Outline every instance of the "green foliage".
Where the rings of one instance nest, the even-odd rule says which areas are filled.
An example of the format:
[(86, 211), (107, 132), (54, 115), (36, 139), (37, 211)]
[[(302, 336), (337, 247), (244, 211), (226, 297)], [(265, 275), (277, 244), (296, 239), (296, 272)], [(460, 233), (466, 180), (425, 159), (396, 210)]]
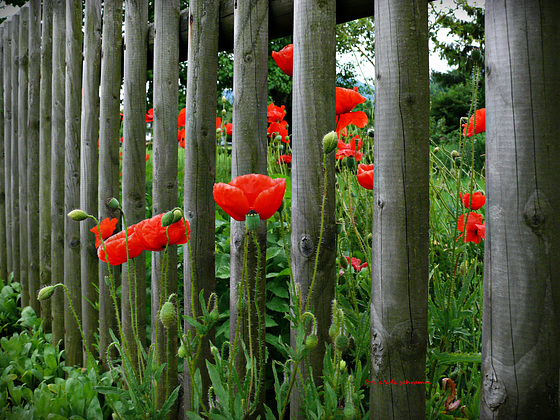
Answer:
[(8, 336), (14, 333), (22, 330), (21, 325), (17, 323), (20, 316), (21, 310), (19, 304), (21, 297), (21, 288), (19, 283), (12, 282), (13, 274), (10, 274), (7, 285), (3, 280), (0, 279), (0, 335), (4, 336)]

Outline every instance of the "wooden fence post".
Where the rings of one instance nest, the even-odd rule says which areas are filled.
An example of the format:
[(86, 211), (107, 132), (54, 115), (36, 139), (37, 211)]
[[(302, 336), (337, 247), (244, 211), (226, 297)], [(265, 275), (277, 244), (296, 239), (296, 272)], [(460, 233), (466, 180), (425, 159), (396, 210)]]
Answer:
[[(179, 49), (178, 45), (179, 31), (179, 0), (156, 0), (154, 17), (156, 30), (154, 61), (154, 125), (152, 198), (153, 216), (170, 210), (178, 205), (178, 97)], [(167, 270), (163, 265), (163, 253), (152, 252), (152, 299), (151, 303), (152, 331), (152, 341), (158, 347), (157, 362), (167, 364), (158, 382), (158, 406), (162, 405), (168, 395), (166, 388), (171, 392), (178, 385), (177, 344), (177, 325), (166, 330), (158, 317), (159, 310), (170, 294), (177, 292), (177, 250), (175, 246), (168, 247)], [(177, 402), (171, 412), (172, 417), (177, 411)]]
[(41, 7), (41, 0), (29, 0), (29, 62), (28, 85), (28, 101), (29, 105), (28, 118), (28, 134), (27, 139), (28, 143), (27, 178), (28, 204), (28, 232), (29, 240), (28, 261), (29, 267), (28, 272), (30, 304), (39, 318), (40, 314), (40, 303), (37, 298), (40, 283), (39, 274), (39, 153), (40, 86), (41, 71), (40, 66), (40, 47), (41, 27), (40, 23)]
[(2, 67), (3, 77), (3, 101), (4, 123), (4, 156), (5, 168), (4, 172), (5, 204), (5, 225), (7, 253), (7, 276), (13, 271), (13, 261), (12, 254), (13, 250), (12, 229), (11, 206), (12, 202), (11, 177), (11, 139), (12, 129), (11, 88), (11, 49), (11, 20), (7, 19), (2, 25), (4, 29), (2, 37), (3, 45), (3, 63)]
[(483, 309), (480, 419), (541, 418), (559, 418), (558, 398), (560, 347), (560, 243), (557, 239), (560, 222), (560, 196), (557, 191), (560, 180), (560, 146), (558, 139), (560, 132), (560, 82), (559, 65), (560, 31), (557, 23), (560, 18), (560, 5), (556, 2), (512, 2), (486, 1), (486, 141), (487, 195)]
[[(190, 35), (188, 46), (188, 65), (185, 138), (185, 147), (184, 210), (191, 227), (190, 247), (192, 252), (192, 262), (189, 256), (188, 247), (184, 247), (184, 277), (185, 315), (195, 317), (201, 314), (198, 300), (199, 292), (203, 289), (206, 302), (216, 288), (215, 271), (215, 236), (209, 232), (215, 232), (215, 203), (211, 194), (216, 174), (216, 133), (215, 129), (216, 111), (218, 52), (218, 34), (219, 4), (211, 0), (194, 0), (189, 3)], [(214, 340), (214, 330), (204, 340), (196, 368), (200, 369), (202, 384), (201, 394), (206, 395), (211, 384), (206, 367), (206, 360), (211, 358), (209, 342)], [(189, 368), (185, 361), (184, 371), (182, 413), (188, 410), (193, 402), (191, 398), (191, 391), (194, 385), (191, 381)], [(183, 330), (193, 329), (186, 321)], [(194, 301), (194, 307), (190, 304)]]
[[(323, 361), (329, 328), (331, 324), (331, 311), (336, 273), (335, 178), (334, 153), (328, 154), (326, 164), (327, 175), (326, 198), (324, 213), (324, 231), (319, 245), (324, 182), (322, 139), (326, 133), (334, 129), (336, 120), (335, 105), (335, 85), (336, 79), (335, 64), (336, 48), (335, 33), (336, 5), (334, 0), (319, 2), (308, 0), (294, 0), (294, 9), (293, 129), (292, 144), (292, 221), (291, 244), (292, 269), (295, 282), (300, 286), (304, 307), (309, 296), (309, 310), (315, 315), (318, 325), (319, 345), (309, 352), (309, 359), (316, 387), (322, 383), (320, 377), (323, 370)], [(299, 410), (302, 405), (301, 396), (295, 386), (289, 406), (291, 418), (300, 418)], [(311, 287), (317, 250), (320, 244), (320, 249), (315, 284)], [(295, 334), (292, 328), (292, 346), (295, 342)], [(320, 47), (316, 46), (320, 39)]]
[(425, 381), (426, 348), (427, 344), (429, 227), (429, 87), (427, 2), (405, 2), (390, 0), (375, 3), (376, 67), (375, 138), (375, 173), (373, 227), (373, 255), (371, 315), (371, 353), (372, 379), (378, 381), (389, 380), (396, 385), (370, 386), (370, 412), (373, 418), (425, 418), (426, 388), (421, 385), (402, 385), (400, 381)]
[[(62, 283), (64, 278), (64, 221), (66, 216), (64, 212), (64, 154), (60, 151), (64, 150), (65, 128), (65, 31), (66, 21), (65, 17), (66, 11), (64, 0), (55, 0), (53, 11), (52, 84), (52, 101), (51, 184), (51, 276), (53, 284)], [(53, 342), (55, 346), (59, 341), (64, 339), (64, 308), (65, 294), (63, 289), (58, 286), (51, 299), (51, 308)]]
[(8, 270), (7, 269), (7, 254), (6, 217), (6, 208), (5, 167), (6, 163), (4, 151), (5, 141), (4, 125), (5, 117), (5, 108), (4, 71), (4, 52), (7, 47), (3, 37), (5, 25), (1, 25), (0, 28), (0, 279), (7, 281)]
[[(120, 193), (119, 166), (119, 144), (121, 119), (120, 114), (120, 101), (122, 50), (122, 0), (105, 0), (103, 7), (102, 51), (101, 74), (100, 103), (99, 158), (99, 178), (98, 189), (99, 222), (105, 218), (115, 218), (120, 219), (120, 211), (112, 210), (106, 205), (111, 197), (118, 198)], [(110, 329), (118, 336), (116, 317), (115, 311), (120, 311), (119, 307), (115, 308), (109, 292), (109, 287), (106, 281), (108, 274), (108, 268), (106, 264), (99, 264), (99, 314), (101, 370), (108, 370), (107, 357), (108, 347), (112, 341), (110, 334)], [(112, 267), (116, 288), (120, 281), (120, 267)]]
[[(39, 151), (39, 224), (40, 286), (43, 287), (51, 284), (51, 175), (52, 101), (52, 70), (53, 48), (53, 0), (43, 0), (41, 47), (41, 71), (40, 94), (40, 128)], [(41, 301), (41, 317), (43, 321), (43, 327), (46, 332), (52, 332), (51, 307), (51, 299)]]
[(19, 192), (18, 152), (18, 114), (18, 74), (19, 46), (18, 48), (19, 30), (19, 14), (14, 14), (11, 19), (11, 32), (10, 36), (12, 40), (11, 69), (11, 102), (12, 107), (11, 144), (11, 175), (11, 213), (12, 227), (13, 265), (14, 281), (20, 282), (20, 235)]
[[(101, 0), (86, 0), (85, 5), (84, 38), (84, 54), (82, 76), (82, 104), (81, 127), (80, 166), (80, 208), (89, 214), (96, 215), (98, 210), (98, 186), (99, 112), (100, 102), (99, 95), (101, 64)], [(82, 311), (82, 323), (85, 341), (84, 345), (88, 348), (93, 358), (98, 359), (98, 350), (93, 346), (96, 342), (96, 336), (99, 326), (99, 312), (93, 305), (98, 299), (99, 261), (95, 244), (95, 237), (90, 230), (96, 225), (89, 219), (80, 223)], [(88, 365), (85, 353), (84, 366)]]
[[(146, 167), (145, 163), (146, 149), (146, 91), (148, 3), (142, 0), (127, 0), (125, 7), (125, 34), (124, 79), (123, 160), (123, 177), (122, 204), (129, 226), (146, 218)], [(146, 345), (146, 255), (143, 253), (132, 261), (136, 268), (129, 273), (128, 267), (124, 267), (122, 282), (122, 312), (123, 332), (129, 343), (131, 355), (131, 362), (137, 369), (139, 362), (138, 355), (140, 351), (137, 347), (136, 334), (142, 346)]]
[(19, 37), (18, 42), (19, 46), (18, 63), (18, 138), (17, 136), (18, 164), (19, 208), (19, 221), (18, 228), (19, 232), (20, 254), (20, 273), (21, 295), (22, 307), (28, 306), (30, 301), (29, 292), (28, 267), (28, 243), (29, 243), (27, 218), (28, 212), (27, 179), (27, 163), (28, 129), (27, 123), (28, 111), (28, 71), (29, 59), (28, 55), (29, 39), (28, 31), (29, 27), (29, 5), (24, 5), (19, 12), (20, 19), (19, 26)]

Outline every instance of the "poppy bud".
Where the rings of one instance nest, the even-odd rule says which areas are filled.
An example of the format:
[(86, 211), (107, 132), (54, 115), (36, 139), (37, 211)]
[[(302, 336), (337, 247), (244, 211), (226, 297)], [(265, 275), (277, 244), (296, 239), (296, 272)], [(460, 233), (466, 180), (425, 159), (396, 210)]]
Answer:
[(224, 117), (227, 113), (228, 112), (224, 109), (222, 109), (222, 114)]
[(346, 362), (343, 360), (341, 360), (338, 365), (338, 368), (340, 372), (344, 372), (344, 371), (346, 368)]
[(339, 334), (335, 339), (335, 349), (342, 352), (343, 351), (347, 349), (349, 344), (349, 340), (347, 336), (344, 334)]
[(167, 211), (169, 212), (165, 213), (161, 220), (161, 223), (163, 227), (167, 227), (169, 226), (173, 223), (174, 215), (173, 211)]
[(222, 130), (222, 129), (218, 127), (216, 130), (216, 134), (219, 135), (221, 134)]
[(247, 229), (251, 230), (255, 230), (259, 227), (260, 223), (260, 219), (259, 214), (254, 211), (255, 210), (250, 210), (245, 219)]
[(354, 419), (355, 417), (355, 408), (352, 402), (353, 401), (348, 401), (345, 405), (343, 413), (344, 417), (344, 419)]
[(166, 329), (169, 329), (175, 322), (176, 315), (175, 308), (172, 302), (166, 301), (168, 302), (165, 302), (160, 311), (160, 320)]
[(350, 156), (346, 158), (346, 164), (348, 168), (349, 169), (353, 169), (355, 165), (355, 158), (352, 156)]
[(436, 147), (433, 149), (433, 153), (436, 154), (438, 153), (440, 149), (438, 148), (440, 147)]
[(222, 96), (222, 103), (224, 103), (225, 104), (227, 100), (228, 99), (224, 96)]
[(471, 58), (472, 58), (474, 63), (476, 64), (480, 64), (482, 61), (482, 52), (479, 50), (481, 49), (473, 49), (471, 53)]
[(336, 148), (338, 144), (338, 137), (336, 131), (332, 131), (328, 133), (323, 137), (323, 150), (325, 154), (328, 154)]
[(116, 210), (120, 208), (120, 204), (118, 200), (115, 198), (113, 197), (109, 199), (106, 202), (107, 207), (112, 210)]
[(213, 309), (210, 313), (210, 315), (209, 315), (212, 322), (217, 322), (219, 318), (219, 313), (217, 309)]
[(451, 154), (452, 159), (453, 158), (457, 158), (459, 155), (459, 153), (455, 150), (453, 150)]
[(174, 217), (173, 220), (172, 224), (177, 222), (183, 219), (183, 215), (182, 211), (176, 208), (173, 212)]
[(282, 138), (282, 136), (278, 134), (279, 135), (276, 135), (274, 139), (275, 143), (281, 144)]
[(372, 128), (368, 129), (367, 134), (368, 137), (373, 138), (374, 138), (374, 130), (375, 129)]
[(55, 286), (51, 285), (43, 287), (39, 290), (37, 299), (40, 301), (46, 300), (50, 298), (53, 294), (55, 290)]
[(217, 361), (219, 354), (217, 347), (213, 346), (211, 346), (210, 349), (212, 354)]
[(68, 213), (68, 217), (75, 221), (82, 221), (88, 218), (88, 214), (82, 210), (78, 209), (75, 209)]
[(187, 348), (183, 345), (181, 345), (178, 350), (178, 356), (182, 358), (184, 358), (187, 354)]
[(305, 345), (306, 349), (310, 350), (316, 347), (318, 343), (318, 336), (317, 338), (316, 334), (311, 334), (306, 338)]

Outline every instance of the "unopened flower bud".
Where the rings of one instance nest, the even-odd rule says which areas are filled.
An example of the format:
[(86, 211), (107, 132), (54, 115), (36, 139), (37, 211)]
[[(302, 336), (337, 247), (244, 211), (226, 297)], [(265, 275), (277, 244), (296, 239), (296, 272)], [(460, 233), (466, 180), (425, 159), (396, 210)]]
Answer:
[(277, 134), (274, 139), (275, 142), (277, 143), (281, 143), (282, 139), (282, 136), (279, 134)]
[(343, 269), (347, 269), (349, 264), (347, 258), (344, 256), (343, 255), (340, 259), (340, 265), (341, 265)]
[(335, 131), (331, 131), (324, 136), (322, 141), (323, 145), (323, 150), (325, 154), (329, 154), (331, 152), (337, 147), (338, 141), (338, 137), (336, 132)]
[(338, 368), (340, 372), (344, 372), (344, 371), (346, 368), (346, 362), (343, 360), (341, 360), (338, 365)]
[(474, 63), (476, 64), (480, 64), (482, 61), (482, 53), (480, 49), (474, 48), (471, 53), (471, 57)]
[(182, 345), (181, 345), (178, 350), (178, 356), (184, 359), (187, 354), (187, 350), (186, 346)]
[(114, 197), (111, 198), (106, 201), (106, 203), (107, 207), (112, 210), (116, 210), (120, 208), (120, 204), (118, 200)]
[(251, 230), (255, 230), (259, 227), (260, 223), (260, 218), (258, 213), (253, 210), (250, 210), (245, 219), (247, 229)]
[(222, 103), (226, 103), (227, 99), (225, 96), (222, 96), (221, 101), (222, 99)]
[(346, 158), (346, 165), (348, 168), (349, 169), (354, 169), (355, 163), (355, 158), (352, 156), (350, 156)]
[(336, 340), (335, 339), (338, 333), (338, 329), (334, 323), (330, 326), (328, 333), (332, 340)]
[(305, 345), (306, 349), (310, 350), (316, 347), (318, 343), (318, 338), (316, 334), (311, 334), (306, 338)]
[(169, 212), (165, 213), (161, 220), (161, 223), (163, 227), (167, 227), (169, 226), (173, 223), (174, 215), (173, 211), (167, 211)]
[(219, 126), (216, 130), (216, 134), (219, 135), (222, 133), (222, 130)]
[(227, 113), (228, 112), (224, 109), (222, 109), (222, 114), (224, 117)]
[(371, 138), (374, 138), (374, 130), (373, 128), (369, 128), (367, 132), (367, 136)]
[(344, 334), (339, 334), (335, 339), (335, 346), (336, 350), (341, 351), (341, 352), (347, 349), (349, 344), (349, 340), (347, 336)]
[(82, 210), (78, 209), (75, 209), (68, 213), (68, 217), (75, 221), (82, 221), (88, 218), (88, 214)]
[(50, 298), (53, 294), (55, 290), (55, 286), (51, 285), (43, 287), (39, 290), (37, 299), (40, 301), (46, 300)]
[(167, 301), (163, 305), (160, 311), (160, 320), (166, 329), (168, 329), (174, 324), (176, 319), (176, 315), (175, 308), (172, 302)]
[(436, 147), (433, 149), (433, 153), (436, 154), (438, 153), (440, 149), (438, 148), (440, 147)]
[(213, 309), (210, 313), (209, 315), (212, 322), (217, 322), (219, 318), (219, 313), (217, 309)]
[(183, 214), (181, 210), (177, 209), (176, 208), (173, 212), (173, 220), (172, 224), (177, 222), (183, 219)]
[(344, 417), (344, 419), (354, 419), (356, 414), (355, 411), (356, 411), (353, 403), (351, 402), (353, 401), (350, 401), (346, 402), (343, 413)]
[(457, 158), (459, 155), (459, 153), (455, 150), (454, 149), (451, 153), (451, 157), (453, 158)]

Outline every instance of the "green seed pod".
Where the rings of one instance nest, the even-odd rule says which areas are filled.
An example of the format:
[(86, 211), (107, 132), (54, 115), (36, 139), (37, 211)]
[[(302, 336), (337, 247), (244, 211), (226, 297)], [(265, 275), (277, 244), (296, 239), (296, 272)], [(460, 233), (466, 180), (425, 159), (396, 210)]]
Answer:
[(224, 117), (227, 113), (226, 109), (222, 109), (222, 114)]
[(345, 405), (343, 413), (345, 419), (354, 419), (355, 417), (355, 408), (352, 402), (350, 401), (348, 401)]
[(167, 211), (169, 212), (165, 213), (161, 220), (161, 223), (163, 227), (167, 227), (170, 226), (173, 222), (174, 216), (173, 211)]
[(333, 341), (334, 341), (336, 337), (338, 334), (338, 330), (335, 324), (334, 323), (330, 325), (329, 331), (329, 335)]
[(160, 320), (166, 329), (168, 329), (175, 323), (176, 319), (176, 313), (175, 308), (172, 302), (167, 301), (163, 305), (160, 311)]
[(107, 207), (112, 210), (116, 210), (120, 208), (120, 204), (118, 200), (115, 198), (113, 197), (109, 199), (106, 202)]
[(46, 300), (50, 298), (53, 294), (55, 290), (55, 286), (50, 285), (44, 287), (39, 290), (37, 299), (40, 301)]
[(173, 220), (172, 224), (182, 220), (183, 218), (183, 214), (181, 210), (177, 209), (176, 208), (173, 212)]
[(338, 365), (338, 368), (341, 373), (345, 371), (346, 367), (346, 362), (343, 360), (341, 360)]
[(318, 336), (317, 338), (316, 334), (311, 334), (306, 338), (305, 345), (306, 349), (310, 350), (316, 347), (318, 343)]
[(338, 137), (336, 131), (332, 131), (328, 133), (323, 137), (322, 146), (323, 144), (323, 150), (325, 154), (329, 154), (331, 152), (337, 147), (338, 143)]
[(225, 104), (227, 100), (228, 99), (224, 96), (222, 96), (221, 100), (223, 101), (221, 102)]
[(210, 315), (209, 315), (212, 322), (217, 322), (219, 318), (219, 313), (217, 309), (213, 309), (210, 313)]
[(438, 153), (440, 149), (438, 148), (440, 147), (436, 147), (433, 149), (433, 153), (436, 154)]
[(88, 218), (88, 214), (82, 210), (78, 209), (75, 209), (68, 213), (68, 217), (75, 221), (82, 221)]
[(474, 63), (476, 64), (480, 64), (482, 61), (482, 53), (480, 49), (473, 49), (471, 53), (471, 57)]
[(182, 345), (181, 345), (178, 350), (178, 356), (184, 359), (187, 354), (187, 350), (186, 346)]
[(254, 211), (255, 210), (250, 210), (245, 219), (247, 229), (251, 230), (255, 230), (259, 227), (260, 223), (260, 219), (259, 214)]
[(344, 351), (348, 348), (349, 341), (348, 337), (344, 334), (339, 334), (335, 339), (335, 346), (336, 350), (343, 352)]
[(451, 153), (451, 157), (453, 158), (457, 158), (459, 155), (459, 153), (455, 150), (454, 149)]
[(274, 138), (275, 143), (277, 143), (281, 145), (282, 140), (282, 136), (278, 134), (278, 135), (275, 136), (275, 140)]

